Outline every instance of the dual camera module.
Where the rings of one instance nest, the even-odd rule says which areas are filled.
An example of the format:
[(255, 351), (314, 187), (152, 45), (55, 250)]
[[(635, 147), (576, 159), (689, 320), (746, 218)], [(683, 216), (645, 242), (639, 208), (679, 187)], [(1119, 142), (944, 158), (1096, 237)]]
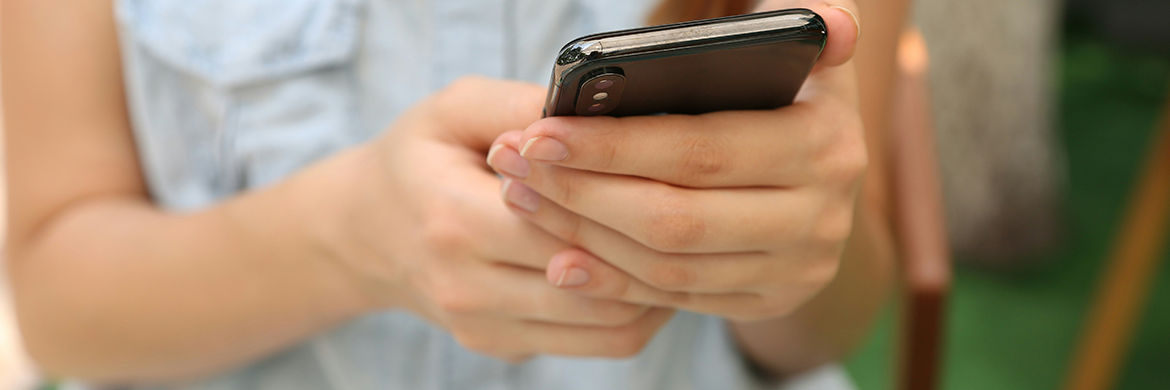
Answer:
[(615, 68), (605, 68), (592, 72), (586, 76), (578, 91), (576, 112), (580, 116), (595, 116), (604, 115), (616, 108), (625, 86), (625, 78), (621, 69)]

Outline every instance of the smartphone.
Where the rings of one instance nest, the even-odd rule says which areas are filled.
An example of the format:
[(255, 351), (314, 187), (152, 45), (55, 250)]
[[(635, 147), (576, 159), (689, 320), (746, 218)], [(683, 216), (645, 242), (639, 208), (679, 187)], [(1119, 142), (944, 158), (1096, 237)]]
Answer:
[(791, 104), (820, 55), (828, 35), (823, 19), (810, 9), (789, 9), (596, 34), (579, 38), (565, 45), (557, 58), (544, 111), (544, 116), (625, 116), (667, 114), (697, 114), (729, 110), (773, 109)]

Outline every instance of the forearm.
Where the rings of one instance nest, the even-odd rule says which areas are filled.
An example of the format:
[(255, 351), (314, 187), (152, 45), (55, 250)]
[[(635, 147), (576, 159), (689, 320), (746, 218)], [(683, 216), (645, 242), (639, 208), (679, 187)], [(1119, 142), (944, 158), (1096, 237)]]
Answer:
[(231, 200), (214, 208), (188, 215), (162, 212), (144, 200), (112, 198), (78, 202), (54, 215), (9, 253), (17, 308), (30, 352), (48, 372), (105, 382), (180, 380), (230, 367), (286, 346), (360, 312), (365, 304), (352, 286), (346, 285), (340, 269), (326, 260), (330, 255), (307, 228), (329, 228), (314, 224), (314, 214), (328, 212), (330, 194), (324, 189), (340, 189), (325, 167), (317, 167), (281, 185)]

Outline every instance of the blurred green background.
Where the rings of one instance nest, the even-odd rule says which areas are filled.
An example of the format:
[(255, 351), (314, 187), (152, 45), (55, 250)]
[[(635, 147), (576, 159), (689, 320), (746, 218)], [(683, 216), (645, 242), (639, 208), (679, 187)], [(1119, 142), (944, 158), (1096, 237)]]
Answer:
[[(1069, 166), (1064, 200), (1065, 225), (1063, 243), (1039, 260), (1040, 266), (1010, 273), (996, 273), (961, 267), (957, 268), (947, 327), (943, 379), (944, 389), (1056, 389), (1062, 387), (1070, 357), (1090, 301), (1140, 166), (1144, 163), (1155, 125), (1160, 121), (1170, 85), (1170, 57), (1112, 45), (1087, 24), (1071, 20), (1066, 25), (1055, 76), (1059, 90), (1058, 134), (1066, 151)], [(1157, 277), (1117, 389), (1170, 389), (1170, 251), (1165, 251)], [(894, 314), (889, 310), (863, 349), (847, 365), (862, 390), (892, 389)]]

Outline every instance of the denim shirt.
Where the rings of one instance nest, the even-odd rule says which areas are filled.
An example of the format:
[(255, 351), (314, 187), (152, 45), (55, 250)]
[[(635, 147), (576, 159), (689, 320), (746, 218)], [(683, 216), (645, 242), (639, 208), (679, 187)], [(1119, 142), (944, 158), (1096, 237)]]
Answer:
[[(565, 42), (588, 33), (639, 26), (656, 0), (121, 0), (116, 5), (128, 99), (141, 165), (155, 203), (168, 210), (187, 211), (207, 207), (240, 192), (269, 185), (334, 152), (376, 136), (416, 102), (466, 73), (547, 84), (556, 53)], [(367, 315), (260, 361), (182, 388), (286, 390), (315, 389), (361, 390), (374, 389), (752, 389), (764, 387), (749, 371), (724, 322), (716, 317), (680, 312), (636, 358), (617, 360), (542, 356), (521, 364), (508, 364), (464, 349), (447, 333), (405, 311), (388, 311)], [(785, 385), (789, 389), (851, 389), (839, 368), (828, 367)]]

